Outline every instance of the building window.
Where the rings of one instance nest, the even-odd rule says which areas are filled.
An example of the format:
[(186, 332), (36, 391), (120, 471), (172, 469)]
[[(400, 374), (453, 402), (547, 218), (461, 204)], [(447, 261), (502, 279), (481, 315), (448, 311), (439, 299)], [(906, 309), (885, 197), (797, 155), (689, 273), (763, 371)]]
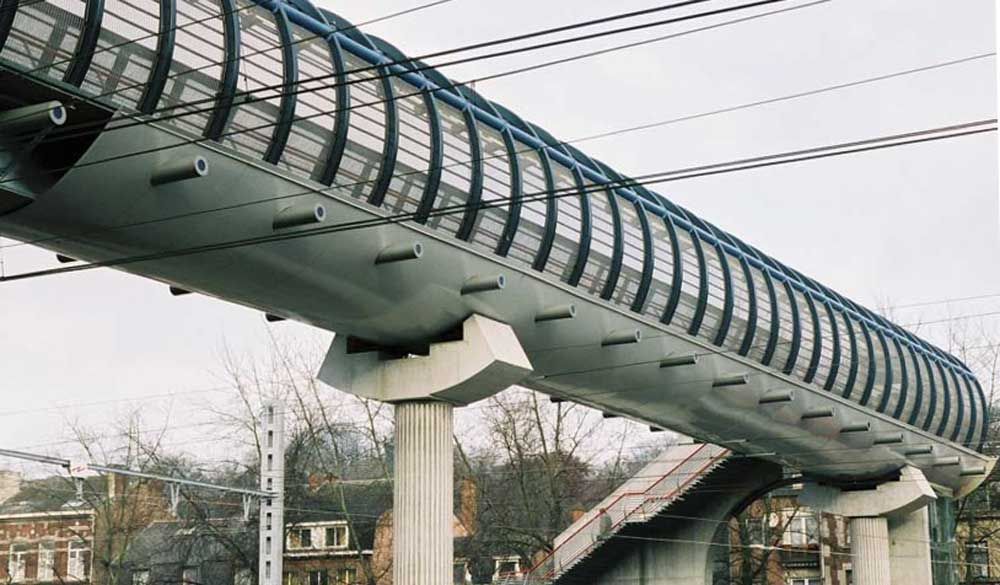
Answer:
[(785, 517), (795, 514), (788, 522), (782, 537), (782, 543), (786, 545), (795, 546), (805, 546), (818, 544), (818, 524), (816, 516), (810, 512), (804, 512), (800, 509), (798, 512), (792, 511), (785, 512)]
[(185, 585), (196, 585), (200, 583), (200, 570), (196, 567), (185, 567), (182, 572), (182, 583)]
[(8, 562), (8, 574), (11, 582), (24, 582), (26, 575), (26, 563), (29, 549), (29, 545), (25, 544), (12, 544), (10, 547), (10, 554)]
[(316, 571), (312, 571), (308, 572), (308, 581), (306, 585), (329, 585), (328, 574), (326, 570), (320, 570)]
[(75, 541), (70, 541), (68, 546), (67, 563), (67, 576), (73, 580), (84, 580), (88, 577), (86, 559), (87, 547), (85, 542), (77, 540)]
[(354, 585), (357, 581), (357, 573), (355, 568), (339, 568), (336, 573), (336, 585)]
[(494, 560), (495, 565), (494, 580), (506, 577), (515, 576), (520, 572), (520, 558), (515, 556), (513, 557), (496, 557)]
[(967, 581), (975, 581), (988, 580), (990, 577), (990, 554), (988, 542), (969, 543), (966, 547)]
[(43, 542), (39, 544), (38, 576), (38, 580), (44, 582), (53, 581), (55, 578), (55, 544), (52, 542)]
[(311, 528), (303, 528), (290, 531), (289, 544), (289, 548), (296, 549), (304, 549), (313, 547), (312, 530)]
[(132, 573), (131, 585), (149, 585), (150, 579), (150, 570), (137, 570)]
[(348, 545), (348, 527), (345, 525), (339, 525), (337, 526), (327, 527), (325, 530), (325, 546), (328, 548), (346, 548)]
[(820, 577), (809, 577), (807, 578), (790, 578), (788, 582), (791, 585), (822, 585), (822, 581)]

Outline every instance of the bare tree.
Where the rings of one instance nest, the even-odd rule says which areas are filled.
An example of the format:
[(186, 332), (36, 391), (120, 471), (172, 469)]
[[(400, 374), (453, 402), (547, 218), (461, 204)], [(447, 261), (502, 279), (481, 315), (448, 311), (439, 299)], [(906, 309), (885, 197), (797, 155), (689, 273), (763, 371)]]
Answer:
[[(633, 433), (627, 433), (625, 424), (616, 429), (596, 411), (580, 405), (564, 402), (553, 403), (539, 393), (522, 389), (511, 389), (483, 402), (478, 428), (482, 434), (477, 441), (455, 439), (460, 481), (473, 481), (481, 501), (478, 512), (477, 531), (471, 535), (465, 546), (474, 580), (488, 580), (493, 571), (492, 555), (516, 555), (529, 564), (540, 553), (551, 551), (554, 538), (573, 521), (572, 513), (592, 506), (620, 484), (639, 465), (631, 448), (636, 446)], [(649, 456), (651, 451), (646, 450), (639, 457)]]
[[(259, 417), (264, 403), (274, 400), (284, 405), (288, 441), (286, 453), (286, 526), (293, 526), (318, 509), (315, 501), (322, 497), (324, 511), (347, 523), (352, 546), (365, 583), (375, 585), (392, 567), (376, 566), (365, 553), (361, 535), (372, 535), (378, 518), (369, 513), (372, 508), (388, 508), (391, 502), (391, 462), (389, 458), (392, 428), (386, 405), (343, 394), (321, 386), (313, 377), (322, 357), (315, 347), (306, 343), (294, 343), (271, 336), (265, 359), (236, 356), (226, 349), (221, 359), (226, 382), (235, 390), (236, 398), (233, 403), (214, 410), (221, 423), (228, 424), (251, 451), (260, 454)], [(260, 456), (243, 464), (254, 470)]]

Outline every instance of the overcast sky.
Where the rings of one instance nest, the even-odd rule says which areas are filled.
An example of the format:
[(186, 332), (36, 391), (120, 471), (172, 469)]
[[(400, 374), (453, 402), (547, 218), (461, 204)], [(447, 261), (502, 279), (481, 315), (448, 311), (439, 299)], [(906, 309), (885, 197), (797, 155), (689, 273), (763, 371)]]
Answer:
[[(996, 134), (991, 134), (674, 183), (661, 187), (660, 192), (799, 270), (865, 304), (897, 304), (1000, 293)], [(538, 71), (477, 84), (477, 90), (564, 140), (992, 51), (995, 46), (995, 3), (990, 0), (836, 0), (806, 9)], [(258, 312), (193, 295), (173, 299), (163, 286), (108, 269), (0, 284), (3, 330), (0, 336), (0, 446), (62, 453), (66, 418), (97, 427), (133, 404), (125, 400), (172, 392), (191, 392), (169, 400), (145, 400), (152, 423), (167, 412), (173, 425), (204, 420), (203, 403), (217, 395), (220, 350), (259, 353), (267, 341), (267, 328), (323, 345), (330, 335), (291, 323), (267, 326)], [(579, 147), (627, 174), (638, 174), (987, 118), (996, 117), (996, 60), (986, 59), (945, 69), (804, 99), (588, 142)], [(372, 25), (367, 29), (412, 55), (657, 4), (663, 1), (531, 0), (456, 0), (438, 7)], [(472, 63), (442, 71), (451, 78), (462, 80), (625, 41), (620, 36), (546, 52)], [(340, 0), (326, 4), (356, 23), (416, 5), (415, 0)], [(985, 301), (934, 306), (900, 312), (899, 319), (1000, 311), (999, 297)], [(23, 247), (2, 249), (6, 273), (53, 265), (51, 254)], [(660, 28), (626, 37), (633, 40), (665, 34)], [(177, 441), (190, 441), (195, 431), (178, 430)], [(201, 453), (202, 443), (181, 447)]]

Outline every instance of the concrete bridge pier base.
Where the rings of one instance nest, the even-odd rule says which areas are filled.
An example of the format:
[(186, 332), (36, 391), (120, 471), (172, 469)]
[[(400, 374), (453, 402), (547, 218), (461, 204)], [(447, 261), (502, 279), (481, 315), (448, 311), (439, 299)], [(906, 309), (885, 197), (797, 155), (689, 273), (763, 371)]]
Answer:
[(891, 577), (890, 585), (933, 585), (933, 572), (930, 540), (930, 506), (926, 506), (909, 514), (887, 518)]
[(394, 506), (393, 513), (393, 584), (398, 585), (439, 585), (452, 582), (453, 552), (453, 478), (452, 425), (454, 408), (488, 397), (521, 381), (531, 373), (532, 367), (511, 327), (474, 314), (463, 322), (461, 339), (430, 343), (426, 356), (400, 355), (399, 350), (387, 351), (372, 344), (349, 343), (346, 337), (338, 336), (331, 345), (318, 378), (335, 388), (366, 398), (392, 403), (395, 408)]
[(875, 489), (844, 491), (829, 486), (810, 484), (805, 487), (799, 498), (800, 502), (814, 509), (848, 517), (854, 585), (932, 585), (932, 579), (927, 505), (937, 498), (920, 469), (908, 466), (901, 470), (900, 479), (879, 484)]

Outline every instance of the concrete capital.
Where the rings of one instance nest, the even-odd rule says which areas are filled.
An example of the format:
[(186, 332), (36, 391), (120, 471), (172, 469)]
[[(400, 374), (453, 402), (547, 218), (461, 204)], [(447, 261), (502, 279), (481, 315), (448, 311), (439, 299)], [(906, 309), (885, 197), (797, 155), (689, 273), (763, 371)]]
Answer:
[(439, 400), (458, 405), (466, 405), (493, 395), (521, 381), (531, 373), (533, 369), (511, 326), (474, 314), (463, 322), (463, 339), (431, 344), (429, 355), (397, 359), (384, 359), (376, 352), (346, 353), (346, 336), (337, 336), (333, 341), (318, 375), (320, 380), (340, 390), (363, 397), (388, 402), (398, 402), (414, 400)]
[(920, 470), (912, 466), (902, 468), (899, 480), (883, 483), (873, 490), (843, 491), (833, 487), (814, 484), (807, 484), (799, 496), (799, 502), (813, 509), (850, 518), (867, 517), (899, 517), (907, 515), (922, 508), (937, 498), (935, 492)]

